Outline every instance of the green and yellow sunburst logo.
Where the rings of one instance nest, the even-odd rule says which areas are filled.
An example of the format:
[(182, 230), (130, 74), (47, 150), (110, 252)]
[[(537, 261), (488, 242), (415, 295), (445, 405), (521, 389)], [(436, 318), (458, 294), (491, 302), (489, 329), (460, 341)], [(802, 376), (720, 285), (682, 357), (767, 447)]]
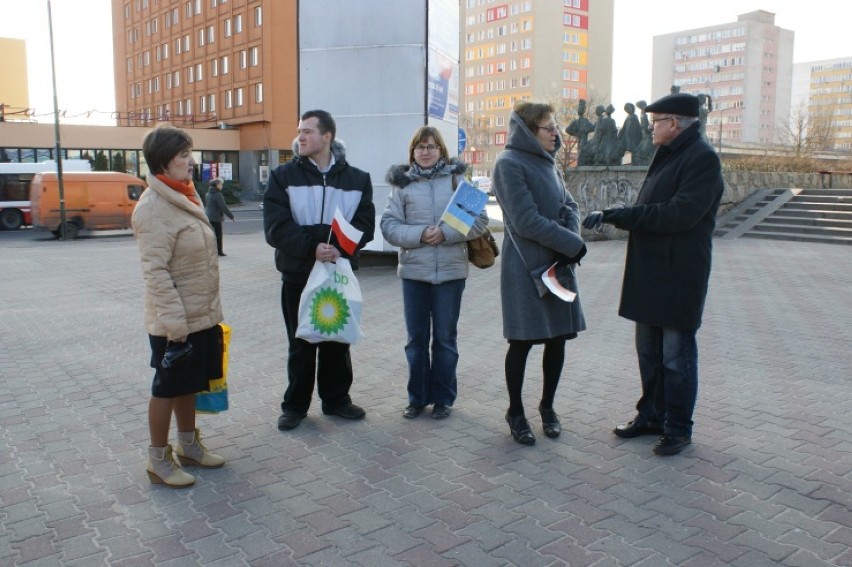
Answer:
[(350, 310), (346, 298), (339, 292), (332, 288), (321, 288), (314, 293), (310, 309), (311, 324), (321, 334), (333, 335), (341, 331), (350, 318)]

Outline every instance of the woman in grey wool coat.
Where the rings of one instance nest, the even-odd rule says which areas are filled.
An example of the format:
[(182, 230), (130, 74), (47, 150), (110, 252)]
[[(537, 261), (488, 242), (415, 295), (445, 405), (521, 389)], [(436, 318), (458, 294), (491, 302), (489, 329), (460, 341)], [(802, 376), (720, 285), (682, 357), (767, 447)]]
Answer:
[(493, 173), (493, 187), (504, 217), (506, 236), (503, 241), (501, 272), (501, 295), (504, 337), (510, 342), (504, 365), (510, 404), (505, 417), (513, 437), (519, 444), (532, 445), (536, 440), (526, 419), (522, 401), (522, 391), (527, 357), (533, 345), (543, 344), (543, 389), (539, 410), (545, 435), (553, 439), (561, 434), (561, 425), (552, 405), (564, 362), (565, 341), (573, 338), (586, 327), (579, 297), (568, 303), (548, 291), (541, 296), (536, 279), (551, 265), (558, 262), (557, 275), (563, 286), (576, 293), (575, 265), (587, 251), (580, 234), (579, 207), (565, 188), (555, 160), (561, 141), (551, 105), (520, 100), (511, 113), (506, 148), (497, 158)]

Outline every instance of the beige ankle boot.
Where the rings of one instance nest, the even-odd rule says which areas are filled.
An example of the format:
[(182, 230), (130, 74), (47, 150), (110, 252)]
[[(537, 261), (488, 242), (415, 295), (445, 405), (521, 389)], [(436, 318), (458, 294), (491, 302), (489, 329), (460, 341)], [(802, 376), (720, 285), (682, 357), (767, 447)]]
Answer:
[(194, 431), (188, 432), (177, 432), (178, 441), (174, 448), (182, 465), (187, 466), (197, 466), (207, 468), (218, 468), (224, 465), (225, 459), (219, 455), (210, 452), (201, 440), (200, 430), (197, 427)]
[(195, 481), (195, 477), (182, 469), (180, 465), (175, 459), (171, 445), (163, 447), (149, 447), (149, 456), (147, 466), (147, 472), (151, 482), (154, 484), (164, 484), (170, 487), (177, 488), (185, 487), (193, 485)]

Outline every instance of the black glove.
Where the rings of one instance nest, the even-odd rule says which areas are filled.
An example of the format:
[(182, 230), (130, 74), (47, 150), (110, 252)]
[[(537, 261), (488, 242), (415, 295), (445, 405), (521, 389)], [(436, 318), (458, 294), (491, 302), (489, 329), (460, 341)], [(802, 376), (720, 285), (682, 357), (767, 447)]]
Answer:
[(604, 221), (604, 212), (598, 211), (593, 211), (587, 215), (583, 221), (583, 226), (587, 229), (597, 229), (601, 227)]
[(572, 257), (569, 257), (563, 254), (557, 254), (557, 265), (561, 266), (579, 263), (582, 258), (586, 255), (587, 251), (586, 245), (584, 243), (581, 249), (578, 254)]

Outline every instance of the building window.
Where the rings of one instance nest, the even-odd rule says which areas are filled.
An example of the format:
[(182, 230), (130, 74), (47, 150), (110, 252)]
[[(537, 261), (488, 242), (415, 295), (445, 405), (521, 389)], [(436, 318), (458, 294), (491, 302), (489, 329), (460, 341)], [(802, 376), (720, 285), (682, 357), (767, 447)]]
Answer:
[(243, 106), (244, 99), (243, 94), (244, 92), (242, 87), (238, 87), (240, 88), (235, 89), (235, 104), (238, 108), (239, 107)]
[(210, 73), (211, 77), (215, 77), (218, 76), (218, 59), (212, 59), (210, 62)]
[(234, 16), (234, 26), (233, 24), (234, 29), (234, 33), (237, 34), (242, 32), (242, 15), (238, 14)]
[(178, 71), (174, 71), (173, 76), (173, 86), (175, 87), (179, 87), (180, 85), (180, 72)]
[(246, 50), (241, 50), (239, 53), (239, 61), (240, 69), (246, 69), (247, 67), (247, 54)]
[(187, 85), (193, 83), (195, 79), (194, 74), (194, 68), (191, 66), (186, 68)]
[(196, 81), (201, 81), (203, 78), (203, 66), (201, 63), (197, 63), (195, 67), (195, 71)]
[(225, 108), (228, 109), (232, 108), (233, 104), (232, 103), (232, 91), (228, 90), (224, 92), (225, 104)]
[(249, 52), (250, 56), (249, 55), (250, 66), (255, 67), (259, 65), (259, 47), (255, 46), (250, 48)]
[(254, 8), (254, 20), (255, 26), (261, 26), (262, 24), (262, 6), (258, 6)]
[(198, 46), (201, 47), (205, 45), (205, 38), (206, 40), (205, 30), (201, 29), (202, 30), (198, 30)]
[(198, 104), (199, 112), (204, 114), (207, 110), (206, 111), (207, 106), (206, 102), (207, 102), (206, 96), (203, 95), (198, 98)]
[(131, 58), (127, 58), (127, 71), (128, 73), (132, 73), (133, 69), (133, 59)]
[(188, 34), (183, 37), (183, 51), (187, 53), (190, 49), (190, 35)]
[(215, 94), (210, 94), (209, 97), (209, 112), (214, 113), (215, 113), (216, 109), (216, 99)]
[(231, 19), (226, 19), (224, 22), (224, 37), (231, 37), (232, 33), (232, 24)]
[(154, 92), (159, 92), (160, 88), (160, 77), (158, 76), (153, 78), (153, 88)]
[(212, 26), (208, 26), (207, 31), (207, 43), (214, 43), (215, 39), (215, 26), (210, 25)]
[(229, 73), (229, 56), (226, 55), (222, 57), (221, 74), (225, 75)]
[(255, 92), (255, 103), (259, 103), (263, 102), (263, 87), (262, 83), (257, 83), (254, 90)]
[(201, 1), (202, 0), (194, 0), (194, 14), (196, 15), (200, 15), (202, 10)]

